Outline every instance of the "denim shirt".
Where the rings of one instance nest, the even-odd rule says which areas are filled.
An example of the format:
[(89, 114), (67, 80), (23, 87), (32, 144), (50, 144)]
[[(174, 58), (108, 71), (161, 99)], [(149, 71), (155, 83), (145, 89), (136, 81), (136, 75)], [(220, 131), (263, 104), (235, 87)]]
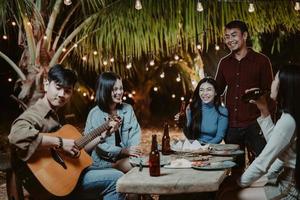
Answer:
[[(115, 145), (115, 137), (114, 133), (109, 137), (106, 138), (104, 143), (98, 144), (92, 152), (92, 157), (95, 165), (101, 167), (105, 162), (105, 165), (112, 165), (106, 162), (108, 159), (110, 162), (114, 162), (117, 160), (120, 153), (123, 148), (139, 145), (141, 137), (141, 130), (133, 109), (131, 105), (124, 103), (122, 103), (121, 109), (117, 109), (117, 115), (121, 117), (122, 121), (119, 131), (120, 135), (121, 143), (120, 142), (121, 147)], [(93, 130), (104, 124), (108, 116), (108, 113), (104, 112), (96, 105), (89, 113), (88, 115), (84, 132), (85, 135), (90, 133)], [(103, 156), (99, 152), (103, 152), (105, 150), (107, 159), (103, 160)]]

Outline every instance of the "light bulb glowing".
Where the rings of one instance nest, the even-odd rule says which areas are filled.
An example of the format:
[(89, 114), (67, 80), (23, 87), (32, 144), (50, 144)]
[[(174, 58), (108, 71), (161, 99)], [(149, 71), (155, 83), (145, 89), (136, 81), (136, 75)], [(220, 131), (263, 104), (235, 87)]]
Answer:
[(87, 92), (86, 94), (84, 91), (83, 96), (87, 96)]
[(63, 47), (62, 52), (66, 52), (67, 50), (68, 49), (64, 48)]
[(253, 3), (249, 3), (249, 6), (248, 11), (251, 13), (255, 11), (254, 4)]
[(127, 70), (128, 69), (132, 68), (132, 63), (128, 63), (126, 66)]
[(130, 92), (128, 95), (129, 98), (132, 98), (133, 96)]
[(295, 9), (297, 11), (299, 11), (300, 9), (300, 2), (295, 2), (294, 10)]
[(112, 58), (114, 57), (110, 58), (110, 62), (114, 63), (112, 62), (114, 62), (114, 58)]
[(204, 10), (201, 2), (200, 3), (198, 0), (196, 9), (198, 12), (202, 12)]
[(82, 59), (84, 61), (88, 60), (87, 59), (87, 56), (83, 56)]
[(93, 51), (93, 54), (96, 55), (99, 53), (97, 51)]
[(70, 0), (64, 0), (64, 4), (68, 6), (72, 4), (72, 1)]
[(197, 44), (196, 47), (198, 50), (201, 50), (201, 45), (199, 44)]
[(165, 73), (163, 71), (160, 75), (160, 78), (164, 78), (165, 77)]
[(125, 101), (127, 99), (126, 95), (125, 97), (124, 95), (122, 99)]
[(89, 98), (92, 100), (94, 100), (94, 96), (93, 95)]
[(178, 75), (176, 79), (177, 82), (180, 82), (181, 80), (181, 78), (179, 74)]
[(26, 23), (28, 24), (26, 25), (31, 26), (31, 23), (29, 22)]
[(177, 96), (174, 94), (172, 94), (171, 97), (174, 98)]
[(153, 60), (151, 60), (149, 64), (151, 65), (149, 66), (154, 66), (155, 65), (155, 61)]
[(134, 91), (133, 89), (132, 94), (135, 95), (136, 93), (135, 89)]
[(157, 89), (159, 88), (155, 87), (152, 89), (156, 92), (159, 90)]
[(13, 25), (11, 26), (16, 26), (16, 22), (13, 21), (11, 24)]
[(136, 0), (135, 3), (135, 9), (137, 10), (141, 10), (142, 9), (142, 5), (140, 0)]
[(5, 40), (7, 40), (9, 38), (5, 35), (4, 34), (2, 38)]
[(104, 67), (105, 66), (109, 63), (105, 60), (103, 62)]
[(182, 100), (180, 101), (184, 101), (184, 97), (179, 98)]
[(215, 50), (218, 51), (220, 50), (220, 46), (219, 45), (215, 45)]
[(78, 44), (74, 44), (73, 47), (76, 48), (78, 47)]
[(12, 82), (12, 78), (8, 78), (8, 82)]
[(179, 56), (177, 55), (175, 55), (174, 58), (176, 61), (179, 60)]
[(47, 36), (46, 35), (42, 37), (44, 38), (42, 39), (47, 40)]

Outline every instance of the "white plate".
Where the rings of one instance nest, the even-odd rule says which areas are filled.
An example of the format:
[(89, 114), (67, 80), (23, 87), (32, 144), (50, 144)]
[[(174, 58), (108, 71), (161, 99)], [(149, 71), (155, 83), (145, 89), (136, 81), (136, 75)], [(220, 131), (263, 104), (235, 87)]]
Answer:
[[(149, 156), (143, 156), (141, 157), (131, 157), (129, 158), (129, 162), (134, 166), (139, 166), (141, 161), (142, 166), (147, 166), (145, 167), (149, 166), (148, 160), (149, 162)], [(163, 166), (169, 164), (171, 162), (171, 158), (168, 156), (164, 156), (160, 155), (160, 165)]]

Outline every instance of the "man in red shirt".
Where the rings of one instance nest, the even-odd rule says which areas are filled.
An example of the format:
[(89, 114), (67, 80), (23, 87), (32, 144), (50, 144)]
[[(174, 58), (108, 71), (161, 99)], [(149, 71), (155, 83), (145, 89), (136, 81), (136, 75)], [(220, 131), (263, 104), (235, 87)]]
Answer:
[[(259, 88), (263, 90), (270, 90), (271, 85), (273, 78), (273, 74), (270, 60), (265, 55), (256, 52), (252, 49), (247, 47), (246, 41), (249, 36), (247, 25), (241, 21), (236, 20), (229, 23), (225, 26), (225, 43), (232, 52), (220, 60), (216, 76), (216, 80), (221, 92), (226, 92), (226, 105), (229, 111), (229, 127), (228, 132), (225, 138), (225, 143), (239, 144), (242, 149), (246, 147), (254, 157), (258, 156), (264, 147), (266, 143), (264, 138), (260, 131), (259, 125), (257, 124), (256, 120), (261, 114), (254, 104), (242, 101), (241, 97), (245, 92), (246, 89), (255, 88)], [(241, 168), (245, 166), (244, 156), (237, 161)]]

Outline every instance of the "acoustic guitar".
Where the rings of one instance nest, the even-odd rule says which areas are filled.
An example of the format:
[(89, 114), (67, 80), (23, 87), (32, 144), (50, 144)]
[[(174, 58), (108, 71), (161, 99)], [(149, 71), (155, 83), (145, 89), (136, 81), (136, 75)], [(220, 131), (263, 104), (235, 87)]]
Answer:
[(74, 127), (71, 125), (65, 125), (56, 132), (47, 134), (47, 135), (52, 136), (58, 136), (67, 139), (74, 139), (77, 146), (80, 150), (80, 156), (77, 158), (72, 158), (52, 148), (47, 151), (38, 151), (27, 161), (27, 165), (32, 173), (41, 185), (51, 194), (57, 196), (65, 196), (71, 193), (74, 189), (83, 170), (92, 164), (92, 158), (87, 154), (83, 148), (87, 144), (97, 137), (101, 135), (104, 131), (110, 129), (109, 123), (111, 119), (105, 123), (101, 126), (84, 136)]

